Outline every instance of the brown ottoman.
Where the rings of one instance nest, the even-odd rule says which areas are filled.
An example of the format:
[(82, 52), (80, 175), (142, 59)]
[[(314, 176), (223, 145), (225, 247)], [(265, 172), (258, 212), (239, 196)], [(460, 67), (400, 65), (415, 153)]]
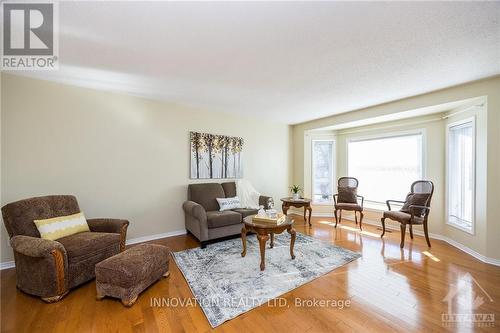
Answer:
[(130, 306), (136, 301), (139, 294), (163, 276), (168, 278), (169, 272), (169, 261), (170, 249), (164, 246), (153, 244), (140, 244), (112, 257), (102, 261), (95, 266), (96, 279), (97, 299), (99, 300), (107, 296), (119, 298), (125, 306)]

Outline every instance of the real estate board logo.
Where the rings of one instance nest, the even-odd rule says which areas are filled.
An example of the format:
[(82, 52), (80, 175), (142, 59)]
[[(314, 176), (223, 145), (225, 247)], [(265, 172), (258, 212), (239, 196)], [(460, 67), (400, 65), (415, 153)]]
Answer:
[[(479, 309), (484, 303), (493, 303), (493, 299), (479, 283), (474, 279), (470, 273), (466, 273), (460, 278), (458, 283), (450, 286), (448, 293), (442, 301), (447, 303), (447, 312), (442, 314), (442, 325), (445, 327), (451, 327), (455, 328), (460, 327), (495, 327), (495, 314), (488, 312), (480, 312)], [(471, 290), (474, 285), (481, 293), (476, 293)], [(453, 305), (458, 306), (459, 311), (453, 310)], [(461, 295), (463, 293), (466, 295)]]
[(58, 4), (54, 2), (2, 2), (2, 8), (3, 30), (2, 57), (1, 66), (2, 70), (51, 70), (58, 69)]

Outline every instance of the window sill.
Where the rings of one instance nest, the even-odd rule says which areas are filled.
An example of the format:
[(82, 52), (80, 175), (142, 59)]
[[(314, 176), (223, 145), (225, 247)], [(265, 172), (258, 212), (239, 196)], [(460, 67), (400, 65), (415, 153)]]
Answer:
[(475, 235), (474, 229), (474, 225), (472, 222), (471, 228), (468, 228), (461, 225), (460, 224), (453, 221), (448, 218), (447, 222), (446, 223), (447, 225), (459, 230), (466, 233), (471, 235)]

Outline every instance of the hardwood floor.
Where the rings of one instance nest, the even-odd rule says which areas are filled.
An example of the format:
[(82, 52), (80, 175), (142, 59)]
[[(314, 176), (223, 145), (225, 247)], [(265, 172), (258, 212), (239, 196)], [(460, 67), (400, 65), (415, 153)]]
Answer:
[[(299, 232), (305, 233), (340, 246), (363, 253), (361, 258), (281, 296), (287, 299), (289, 307), (263, 305), (221, 325), (213, 331), (224, 332), (343, 332), (385, 332), (480, 331), (499, 332), (500, 302), (500, 267), (485, 264), (441, 241), (432, 240), (432, 249), (428, 250), (423, 237), (418, 236), (412, 241), (407, 237), (405, 248), (399, 249), (399, 231), (387, 232), (384, 240), (379, 237), (381, 230), (365, 224), (363, 234), (356, 230), (354, 222), (344, 221), (336, 230), (330, 218), (313, 218), (313, 227), (305, 226), (299, 218), (295, 228)], [(200, 307), (151, 307), (151, 297), (193, 297), (190, 288), (172, 259), (169, 279), (163, 279), (141, 294), (135, 305), (130, 308), (123, 307), (119, 300), (107, 298), (101, 301), (95, 301), (95, 281), (90, 282), (72, 291), (60, 303), (46, 304), (37, 298), (26, 295), (15, 288), (15, 269), (1, 270), (1, 332), (203, 332), (212, 331)], [(469, 307), (475, 302), (485, 301), (473, 312), (495, 314), (495, 327), (443, 328), (441, 314), (447, 311), (447, 304), (443, 300), (453, 284), (458, 287), (459, 292), (452, 302), (452, 310), (456, 313), (470, 313)], [(347, 308), (296, 307), (295, 298), (329, 300), (350, 299), (352, 305)], [(197, 242), (190, 236), (178, 236), (152, 242), (167, 245), (174, 251), (198, 246)], [(474, 280), (486, 291), (493, 301), (487, 297)]]

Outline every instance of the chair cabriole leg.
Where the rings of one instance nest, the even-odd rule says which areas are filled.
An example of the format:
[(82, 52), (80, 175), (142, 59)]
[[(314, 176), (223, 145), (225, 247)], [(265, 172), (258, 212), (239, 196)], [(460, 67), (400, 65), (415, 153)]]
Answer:
[(400, 226), (401, 234), (401, 239), (400, 248), (403, 248), (404, 246), (405, 234), (406, 230), (406, 226), (405, 224), (401, 224)]

